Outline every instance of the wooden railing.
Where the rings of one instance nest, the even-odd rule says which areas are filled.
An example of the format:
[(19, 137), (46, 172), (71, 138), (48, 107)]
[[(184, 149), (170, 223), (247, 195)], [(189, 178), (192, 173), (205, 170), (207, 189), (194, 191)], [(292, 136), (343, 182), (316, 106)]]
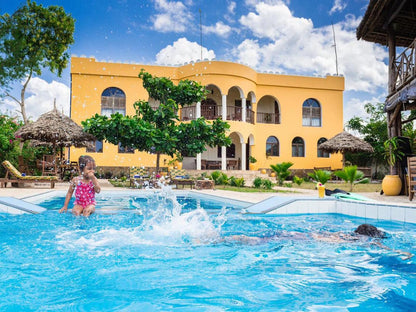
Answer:
[(416, 40), (414, 40), (411, 45), (402, 52), (396, 59), (394, 64), (395, 68), (393, 80), (395, 82), (394, 87), (394, 92), (400, 89), (410, 81), (416, 76), (415, 63), (416, 65), (416, 53), (415, 55)]
[(257, 112), (257, 123), (277, 124), (281, 123), (280, 122), (280, 114), (278, 113), (271, 113)]

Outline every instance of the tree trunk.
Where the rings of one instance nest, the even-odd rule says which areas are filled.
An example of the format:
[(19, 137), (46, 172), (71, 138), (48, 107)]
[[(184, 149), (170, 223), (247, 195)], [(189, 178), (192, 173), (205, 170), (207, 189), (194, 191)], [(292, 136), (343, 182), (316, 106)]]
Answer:
[(25, 108), (25, 91), (30, 80), (32, 75), (32, 73), (31, 71), (25, 83), (22, 88), (21, 93), (21, 99), (20, 104), (21, 112), (24, 124), (26, 125), (28, 121), (27, 118)]
[(157, 156), (156, 163), (156, 174), (159, 174), (160, 156), (160, 152), (159, 152), (155, 155)]

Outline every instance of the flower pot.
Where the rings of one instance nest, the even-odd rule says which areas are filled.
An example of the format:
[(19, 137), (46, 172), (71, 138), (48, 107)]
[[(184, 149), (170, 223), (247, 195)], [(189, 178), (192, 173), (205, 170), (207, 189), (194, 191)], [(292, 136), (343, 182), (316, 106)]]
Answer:
[(183, 163), (181, 162), (176, 162), (176, 168), (179, 170), (181, 170), (183, 166)]
[(270, 177), (276, 177), (276, 173), (275, 172), (271, 172), (270, 175)]
[(400, 194), (402, 186), (402, 182), (398, 175), (386, 175), (383, 180), (382, 183), (382, 189), (385, 195), (388, 196), (396, 196)]
[(253, 163), (250, 163), (249, 165), (249, 169), (252, 170), (252, 171), (257, 170), (257, 166)]
[(261, 169), (261, 174), (266, 174), (267, 173), (266, 169)]

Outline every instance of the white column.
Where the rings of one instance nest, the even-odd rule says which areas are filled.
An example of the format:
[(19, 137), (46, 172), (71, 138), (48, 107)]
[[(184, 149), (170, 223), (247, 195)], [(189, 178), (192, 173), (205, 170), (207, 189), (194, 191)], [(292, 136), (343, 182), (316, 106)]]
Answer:
[(222, 96), (222, 119), (224, 120), (228, 119), (226, 118), (227, 116), (227, 95), (225, 94), (223, 95)]
[(243, 142), (241, 145), (241, 170), (245, 171), (246, 169), (246, 143)]
[(201, 102), (197, 102), (196, 107), (196, 118), (202, 117), (201, 116)]
[(222, 147), (221, 164), (221, 170), (226, 170), (226, 146), (222, 146), (221, 149)]
[[(196, 156), (196, 170), (201, 170), (201, 153), (198, 153)], [(196, 118), (202, 117), (201, 116), (201, 102), (197, 102), (196, 107)]]
[(246, 98), (243, 98), (241, 99), (242, 103), (242, 121), (245, 122), (246, 122)]

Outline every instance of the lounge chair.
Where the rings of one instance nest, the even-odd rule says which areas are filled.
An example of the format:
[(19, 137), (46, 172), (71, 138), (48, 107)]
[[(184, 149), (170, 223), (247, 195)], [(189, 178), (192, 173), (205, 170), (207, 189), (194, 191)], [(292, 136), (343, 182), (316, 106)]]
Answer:
[(170, 172), (171, 184), (175, 184), (177, 189), (179, 185), (182, 185), (184, 189), (185, 184), (186, 185), (190, 185), (191, 189), (192, 189), (195, 183), (194, 179), (190, 178), (185, 169), (172, 169)]
[(14, 183), (18, 183), (18, 185), (25, 183), (40, 183), (38, 182), (46, 183), (50, 183), (52, 189), (55, 185), (58, 180), (58, 176), (30, 176), (24, 175), (18, 170), (6, 159), (2, 164), (6, 170), (6, 174), (5, 177), (0, 179), (0, 183), (2, 188), (7, 186), (7, 182)]
[(130, 168), (129, 174), (130, 178), (130, 187), (137, 185), (141, 187), (144, 183), (145, 181), (149, 180), (150, 175), (148, 169), (140, 167), (133, 167), (135, 166), (131, 167)]
[(416, 193), (416, 157), (408, 157), (407, 160), (408, 168), (407, 166), (408, 184), (408, 191), (409, 199), (411, 202), (414, 196), (414, 193)]

